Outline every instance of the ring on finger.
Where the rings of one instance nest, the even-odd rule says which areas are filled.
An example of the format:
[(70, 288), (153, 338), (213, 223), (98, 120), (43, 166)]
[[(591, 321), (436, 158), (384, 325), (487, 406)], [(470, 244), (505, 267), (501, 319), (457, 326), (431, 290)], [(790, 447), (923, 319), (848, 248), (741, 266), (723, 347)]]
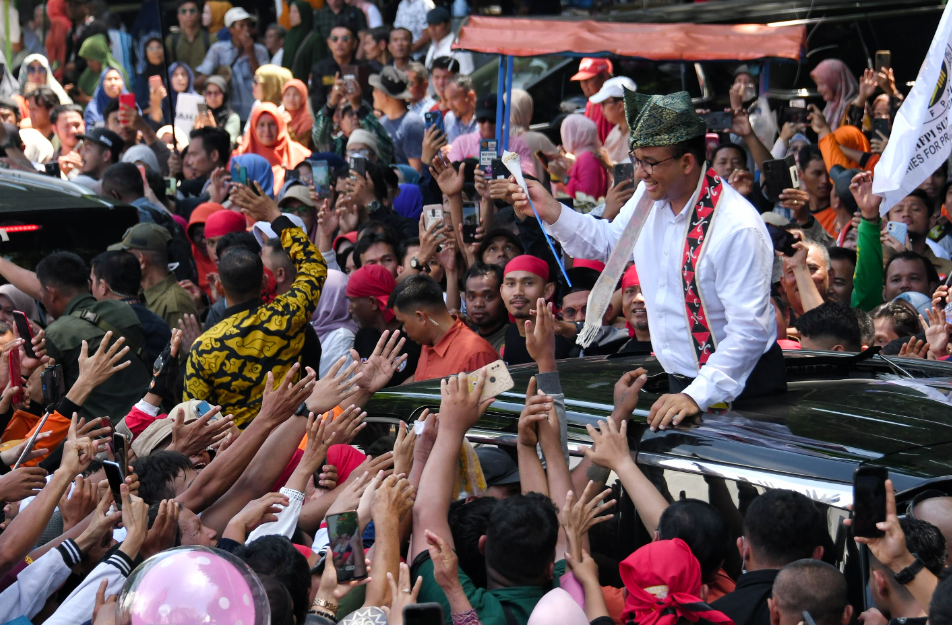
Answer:
[(408, 589), (402, 589), (402, 591), (400, 592), (407, 594), (411, 594), (411, 589), (407, 588)]

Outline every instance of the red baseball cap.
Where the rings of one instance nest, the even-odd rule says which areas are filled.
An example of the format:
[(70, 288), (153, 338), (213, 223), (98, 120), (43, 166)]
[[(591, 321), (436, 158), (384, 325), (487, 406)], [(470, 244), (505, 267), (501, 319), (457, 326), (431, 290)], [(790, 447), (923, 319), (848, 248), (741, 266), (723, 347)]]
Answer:
[(592, 78), (603, 72), (608, 72), (609, 74), (613, 72), (613, 66), (610, 60), (602, 58), (593, 58), (587, 57), (582, 59), (579, 66), (579, 71), (569, 80), (578, 81)]

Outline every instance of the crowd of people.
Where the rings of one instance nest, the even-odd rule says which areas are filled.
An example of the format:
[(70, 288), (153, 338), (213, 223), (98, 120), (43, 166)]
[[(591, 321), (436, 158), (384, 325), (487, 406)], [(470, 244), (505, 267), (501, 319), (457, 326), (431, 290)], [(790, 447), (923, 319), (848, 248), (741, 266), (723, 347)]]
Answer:
[[(942, 360), (952, 353), (948, 279), (952, 274), (952, 185), (945, 165), (881, 218), (871, 179), (903, 99), (891, 69), (853, 71), (837, 59), (822, 60), (810, 74), (824, 108), (810, 103), (805, 118), (788, 119), (757, 92), (756, 67), (736, 66), (730, 91), (731, 129), (712, 133), (686, 93), (648, 97), (607, 58), (584, 58), (574, 75), (587, 105), (554, 121), (553, 135), (532, 130), (533, 97), (513, 88), (508, 104), (509, 149), (520, 157), (511, 178), (480, 161), (481, 143), (497, 137), (497, 95), (474, 86), (475, 55), (452, 48), (460, 1), (447, 8), (422, 0), (401, 0), (393, 12), (368, 0), (281, 1), (275, 22), (263, 28), (246, 9), (217, 0), (176, 2), (177, 29), (165, 34), (152, 0), (127, 29), (95, 2), (52, 0), (35, 17), (40, 27), (14, 31), (16, 60), (0, 59), (1, 166), (45, 173), (135, 208), (140, 222), (92, 259), (57, 250), (29, 269), (0, 257), (0, 421), (5, 427), (0, 455), (0, 622), (65, 623), (188, 622), (194, 576), (131, 575), (145, 559), (160, 566), (206, 566), (245, 577), (272, 624), (402, 623), (404, 606), (437, 603), (453, 625), (597, 624), (679, 625), (682, 621), (769, 625), (846, 625), (855, 620), (844, 575), (834, 565), (826, 507), (794, 491), (747, 489), (735, 507), (722, 480), (710, 479), (711, 502), (672, 497), (661, 476), (634, 463), (626, 432), (647, 373), (633, 369), (615, 383), (611, 418), (588, 430), (595, 444), (570, 468), (561, 375), (580, 356), (656, 354), (671, 387), (649, 411), (653, 430), (734, 399), (784, 391), (781, 349), (864, 351)], [(899, 518), (890, 482), (882, 538), (866, 538), (871, 609), (858, 616), (865, 625), (952, 623), (946, 541), (952, 538), (950, 497), (924, 498)], [(534, 364), (514, 450), (469, 444), (465, 436), (491, 402), (479, 400), (489, 364)], [(391, 432), (376, 432), (362, 411), (376, 392), (394, 385), (441, 378), (441, 408)], [(605, 549), (597, 525), (612, 518), (611, 475), (618, 477), (651, 541), (623, 554)], [(768, 199), (764, 163), (791, 157), (796, 175), (775, 201)], [(345, 551), (369, 567), (366, 578), (339, 581), (334, 559)], [(338, 514), (354, 511), (356, 546), (330, 545)], [(240, 597), (219, 592), (220, 622), (239, 622)], [(215, 547), (189, 564), (175, 548)], [(22, 336), (13, 311), (25, 313), (31, 336)], [(51, 371), (63, 379), (62, 396), (51, 392)], [(113, 464), (123, 472), (120, 487), (106, 479)], [(545, 13), (544, 3), (527, 3), (524, 13)]]

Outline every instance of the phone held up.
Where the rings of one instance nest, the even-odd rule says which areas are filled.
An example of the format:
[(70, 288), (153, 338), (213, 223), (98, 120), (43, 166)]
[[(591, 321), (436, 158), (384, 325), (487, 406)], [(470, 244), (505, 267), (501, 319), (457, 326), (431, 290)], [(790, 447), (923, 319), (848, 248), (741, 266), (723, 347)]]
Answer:
[(117, 509), (121, 510), (121, 496), (120, 487), (124, 480), (124, 470), (117, 462), (104, 460), (102, 464), (108, 481), (109, 487), (112, 493)]
[(333, 561), (337, 574), (338, 583), (366, 578), (367, 574), (363, 544), (356, 510), (327, 516), (327, 527), (329, 538), (328, 548), (332, 555)]
[(618, 185), (620, 182), (625, 181), (633, 182), (634, 178), (634, 167), (632, 163), (616, 163), (613, 167), (613, 186)]
[(475, 202), (464, 202), (462, 206), (462, 241), (465, 243), (477, 243), (476, 235), (476, 231), (480, 224), (479, 217), (479, 205)]
[(773, 244), (774, 250), (781, 253), (786, 256), (791, 257), (796, 253), (796, 249), (792, 245), (797, 241), (793, 234), (777, 226), (768, 223), (766, 226)]
[(29, 358), (36, 359), (37, 355), (34, 351), (32, 342), (33, 336), (31, 327), (25, 313), (21, 311), (13, 311), (13, 315), (16, 328), (20, 338), (24, 340), (23, 349), (25, 353)]
[(882, 536), (883, 532), (876, 527), (877, 523), (886, 521), (886, 491), (885, 482), (888, 477), (888, 473), (886, 468), (874, 465), (864, 465), (856, 468), (853, 479), (852, 532), (854, 536), (863, 537), (875, 537)]

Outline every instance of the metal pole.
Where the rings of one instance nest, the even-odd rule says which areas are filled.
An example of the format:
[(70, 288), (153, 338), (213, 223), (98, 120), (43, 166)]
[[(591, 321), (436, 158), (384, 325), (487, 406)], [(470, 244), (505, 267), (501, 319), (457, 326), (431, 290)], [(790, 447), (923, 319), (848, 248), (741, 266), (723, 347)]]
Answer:
[(504, 55), (499, 55), (497, 89), (497, 102), (496, 117), (497, 121), (496, 128), (496, 136), (497, 146), (502, 145), (501, 140), (502, 125), (498, 121), (503, 117), (503, 100), (504, 74), (505, 67), (504, 64)]
[(508, 146), (510, 130), (511, 106), (511, 97), (513, 73), (513, 58), (511, 55), (507, 57), (506, 95), (505, 101), (506, 105), (504, 115), (504, 127), (502, 143), (504, 152), (508, 150)]
[[(175, 110), (173, 107), (171, 96), (172, 89), (168, 71), (168, 65), (165, 52), (163, 50), (162, 71), (163, 85), (166, 85), (167, 98), (170, 114), (173, 118), (169, 121), (172, 127), (172, 145), (174, 154), (178, 154), (179, 150), (175, 133)], [(162, 37), (163, 49), (166, 34), (165, 23), (162, 4), (161, 0), (157, 4), (157, 8), (160, 30)]]

